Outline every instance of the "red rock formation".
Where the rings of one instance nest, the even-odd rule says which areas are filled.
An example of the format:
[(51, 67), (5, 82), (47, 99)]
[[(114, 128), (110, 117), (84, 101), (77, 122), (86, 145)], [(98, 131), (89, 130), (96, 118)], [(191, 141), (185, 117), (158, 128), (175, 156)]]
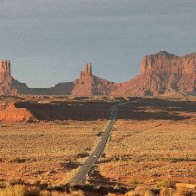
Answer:
[(2, 81), (7, 80), (11, 78), (11, 72), (10, 61), (8, 60), (4, 61), (1, 61), (0, 64), (0, 80)]
[(92, 65), (90, 64), (85, 64), (84, 67), (83, 71), (81, 71), (80, 76), (80, 78), (82, 78), (85, 77), (83, 78), (90, 77), (92, 76)]
[(0, 64), (0, 95), (9, 95), (26, 94), (45, 95), (70, 95), (73, 88), (73, 83), (71, 82), (60, 83), (55, 86), (56, 87), (46, 88), (28, 88), (26, 84), (27, 83), (22, 83), (14, 79), (11, 75), (11, 64), (9, 60), (5, 60), (7, 61), (1, 61)]
[(0, 64), (0, 95), (6, 95), (10, 94), (11, 95), (15, 95), (17, 94), (17, 90), (13, 87), (12, 82), (13, 84), (13, 79), (11, 75), (11, 68), (10, 61), (8, 60), (4, 61), (1, 61)]
[(9, 103), (8, 106), (4, 106), (3, 108), (3, 105), (0, 109), (0, 121), (3, 122), (32, 122), (36, 121), (35, 117), (25, 108), (17, 108), (15, 107), (15, 103)]
[(187, 94), (196, 95), (196, 53), (188, 55), (181, 57), (175, 56), (177, 55), (170, 54), (164, 51), (162, 51), (153, 55), (149, 55), (144, 57), (141, 62), (141, 69), (140, 74), (133, 79), (127, 82), (122, 84), (123, 85), (111, 94), (116, 96), (127, 95), (125, 96), (133, 95), (159, 95), (163, 94), (167, 95), (176, 94)]
[(15, 80), (11, 75), (10, 61), (6, 61), (0, 62), (0, 95), (8, 95), (25, 94), (48, 95), (66, 95), (81, 96), (104, 95), (121, 96), (142, 95), (162, 95), (183, 94), (196, 95), (196, 53), (195, 53), (181, 57), (162, 51), (158, 53), (153, 55), (147, 55), (142, 59), (141, 64), (140, 74), (127, 82), (118, 84), (119, 83), (110, 82), (104, 79), (97, 77), (92, 74), (92, 68), (91, 64), (86, 64), (83, 70), (80, 74), (80, 78), (72, 82), (59, 83), (53, 87), (49, 88), (28, 88), (25, 83), (21, 83)]
[(90, 64), (85, 64), (83, 70), (80, 74), (80, 78), (74, 81), (74, 86), (72, 91), (72, 95), (75, 96), (84, 96), (101, 95), (108, 95), (117, 88), (117, 84), (113, 83), (101, 78), (97, 77), (92, 74), (92, 65)]

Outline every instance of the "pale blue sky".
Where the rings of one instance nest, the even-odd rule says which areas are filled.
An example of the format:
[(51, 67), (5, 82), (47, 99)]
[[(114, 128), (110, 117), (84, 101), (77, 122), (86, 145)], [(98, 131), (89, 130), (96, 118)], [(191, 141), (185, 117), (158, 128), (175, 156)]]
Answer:
[(0, 0), (0, 59), (10, 59), (12, 63), (12, 69), (13, 75), (18, 81), (25, 82), (31, 87), (47, 87), (63, 81), (71, 81), (77, 78), (84, 63), (89, 62), (93, 63), (93, 71), (95, 75), (106, 78), (112, 81), (122, 82), (130, 79), (139, 72), (139, 67), (141, 59), (144, 55), (154, 53), (163, 50), (180, 55), (196, 52), (196, 0)]

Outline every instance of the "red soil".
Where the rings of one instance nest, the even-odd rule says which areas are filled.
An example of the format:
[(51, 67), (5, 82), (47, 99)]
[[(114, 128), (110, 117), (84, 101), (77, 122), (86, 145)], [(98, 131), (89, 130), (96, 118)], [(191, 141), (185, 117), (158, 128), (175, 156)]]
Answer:
[(36, 120), (35, 118), (28, 109), (24, 108), (16, 108), (15, 103), (13, 102), (11, 103), (9, 103), (8, 106), (6, 106), (0, 105), (0, 121), (5, 122), (32, 122)]

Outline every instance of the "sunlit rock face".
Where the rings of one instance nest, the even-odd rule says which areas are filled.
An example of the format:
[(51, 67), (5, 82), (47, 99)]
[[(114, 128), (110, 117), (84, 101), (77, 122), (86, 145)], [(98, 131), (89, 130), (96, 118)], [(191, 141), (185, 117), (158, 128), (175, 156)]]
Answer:
[(141, 62), (140, 70), (140, 74), (131, 80), (125, 83), (115, 91), (111, 94), (118, 96), (119, 95), (163, 95), (184, 94), (196, 95), (196, 53), (180, 57), (173, 54), (169, 54), (167, 51), (162, 51), (158, 53), (153, 55), (148, 55), (143, 58)]
[(110, 82), (106, 80), (93, 75), (92, 72), (92, 65), (90, 64), (85, 64), (83, 70), (81, 71), (79, 79), (76, 79), (74, 82), (74, 87), (72, 91), (72, 95), (75, 96), (85, 96), (102, 95), (110, 95), (113, 91), (117, 89), (117, 84), (113, 82)]
[(11, 65), (9, 60), (4, 60), (6, 61), (1, 61), (0, 64), (0, 80), (1, 82), (5, 80), (7, 80), (11, 78)]
[(17, 91), (13, 85), (13, 79), (11, 75), (11, 64), (9, 60), (4, 60), (6, 61), (0, 61), (0, 95), (16, 95), (17, 93)]

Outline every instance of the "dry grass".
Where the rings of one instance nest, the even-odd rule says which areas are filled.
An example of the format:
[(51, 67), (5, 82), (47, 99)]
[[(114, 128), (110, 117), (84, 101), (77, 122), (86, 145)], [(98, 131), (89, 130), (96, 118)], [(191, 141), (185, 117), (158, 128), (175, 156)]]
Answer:
[[(146, 106), (134, 109), (137, 116), (140, 111), (140, 120), (123, 119), (117, 120), (113, 133), (105, 151), (106, 157), (101, 160), (98, 168), (102, 177), (127, 185), (133, 185), (132, 181), (139, 182), (138, 184), (155, 185), (165, 180), (170, 179), (175, 182), (191, 183), (195, 184), (196, 164), (195, 165), (196, 157), (196, 112), (186, 110), (182, 104), (182, 111), (174, 112), (161, 107)], [(157, 119), (156, 114), (167, 111), (171, 115), (186, 117), (179, 120), (171, 119), (172, 120), (161, 119), (160, 115)], [(123, 108), (128, 114), (132, 112), (133, 107), (130, 110), (128, 105), (127, 108)], [(143, 119), (142, 112), (144, 112), (145, 118)], [(148, 111), (150, 116), (147, 115)]]
[(28, 124), (26, 123), (6, 124), (2, 124), (0, 130), (0, 183), (8, 181), (11, 182), (24, 181), (30, 183), (44, 183), (53, 185), (66, 182), (79, 166), (87, 157), (82, 158), (81, 154), (86, 154), (87, 156), (97, 143), (99, 138), (97, 135), (102, 129), (105, 123), (105, 120), (98, 120), (92, 123), (88, 121), (82, 122), (78, 121), (48, 122), (44, 122)]
[(0, 189), (0, 196), (69, 196), (84, 196), (84, 192), (80, 190), (76, 191), (74, 191), (74, 190), (69, 193), (65, 192), (54, 191), (42, 190), (38, 189), (40, 188), (34, 187), (29, 187), (22, 185), (16, 185), (12, 186), (8, 186), (5, 188), (4, 189)]
[[(101, 159), (98, 165), (98, 171), (95, 171), (94, 180), (95, 184), (102, 184), (106, 185), (111, 179), (115, 184), (131, 186), (137, 189), (129, 193), (131, 195), (152, 195), (148, 188), (157, 186), (162, 188), (161, 195), (174, 194), (174, 190), (175, 182), (189, 183), (196, 184), (195, 178), (196, 168), (195, 164), (196, 158), (196, 125), (195, 98), (185, 100), (179, 99), (166, 99), (162, 100), (152, 99), (143, 99), (133, 98), (131, 104), (119, 108), (118, 119), (115, 125), (114, 130), (105, 151), (105, 158)], [(102, 114), (95, 116), (91, 119), (91, 115), (103, 112), (107, 116), (108, 110), (105, 106), (120, 100), (111, 98), (101, 98), (97, 97), (93, 98), (55, 97), (49, 96), (41, 97), (37, 96), (33, 98), (31, 96), (18, 98), (18, 101), (24, 100), (29, 102), (33, 99), (37, 103), (53, 105), (60, 101), (69, 101), (68, 106), (77, 108), (73, 111), (77, 112), (79, 106), (84, 109), (86, 115), (82, 121), (73, 120), (53, 121), (42, 121), (29, 124), (25, 123), (5, 124), (1, 124), (0, 131), (0, 184), (4, 185), (8, 182), (23, 182), (33, 184), (47, 184), (52, 187), (52, 186), (64, 184), (76, 171), (79, 165), (83, 163), (88, 155), (93, 149), (99, 140), (100, 132), (106, 124), (106, 120), (97, 120)], [(89, 101), (95, 103), (96, 107), (90, 107), (84, 104)], [(105, 102), (104, 108), (100, 108), (102, 99)], [(9, 98), (3, 97), (0, 101), (5, 102)], [(61, 195), (57, 191), (54, 195)], [(181, 192), (189, 191), (182, 189)], [(50, 109), (44, 113), (51, 112)], [(100, 105), (96, 105), (97, 100)], [(81, 113), (76, 113), (79, 117)], [(89, 182), (94, 182), (90, 178)], [(98, 181), (100, 177), (101, 182)]]

